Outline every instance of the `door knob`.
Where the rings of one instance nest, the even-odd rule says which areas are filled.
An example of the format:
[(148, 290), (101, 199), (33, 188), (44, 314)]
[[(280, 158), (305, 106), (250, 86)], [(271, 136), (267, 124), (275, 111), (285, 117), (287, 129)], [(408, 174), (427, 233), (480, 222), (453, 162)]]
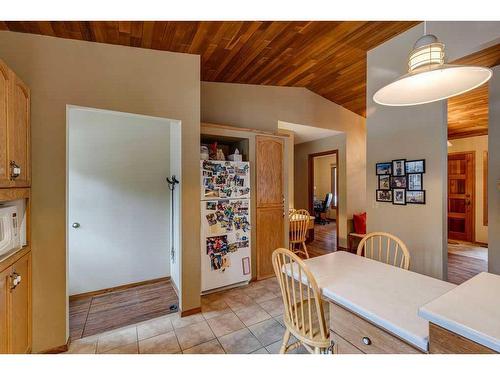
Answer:
[(75, 221), (72, 225), (73, 229), (74, 227), (75, 229), (80, 227), (80, 223), (76, 222)]

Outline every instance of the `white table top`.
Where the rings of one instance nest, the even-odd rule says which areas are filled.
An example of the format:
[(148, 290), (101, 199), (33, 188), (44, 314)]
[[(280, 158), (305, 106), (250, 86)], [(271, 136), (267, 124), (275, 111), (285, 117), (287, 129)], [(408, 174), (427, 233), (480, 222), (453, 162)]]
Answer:
[(418, 315), (442, 327), (496, 351), (500, 352), (500, 276), (483, 272), (455, 288), (449, 292), (420, 308)]
[(455, 285), (436, 279), (342, 251), (338, 251), (330, 254), (306, 260), (307, 265), (315, 277), (324, 297), (352, 311), (365, 319), (381, 327), (423, 351), (428, 351), (428, 322), (417, 315), (419, 307), (450, 291)]

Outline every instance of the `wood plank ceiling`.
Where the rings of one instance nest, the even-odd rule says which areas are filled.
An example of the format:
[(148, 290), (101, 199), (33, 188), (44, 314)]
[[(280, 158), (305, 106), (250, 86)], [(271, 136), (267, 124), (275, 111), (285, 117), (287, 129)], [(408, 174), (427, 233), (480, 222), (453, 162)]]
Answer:
[(366, 55), (367, 51), (412, 27), (419, 22), (341, 21), (336, 22), (302, 21), (227, 21), (176, 22), (164, 21), (135, 22), (101, 21), (66, 21), (0, 22), (0, 29), (74, 39), (201, 55), (201, 78), (206, 81), (304, 87), (356, 113), (365, 116), (366, 102)]
[[(484, 135), (488, 135), (488, 117), (489, 113), (488, 88), (488, 82), (478, 88), (467, 93), (455, 97), (448, 100), (448, 138), (451, 139), (461, 138)], [(492, 67), (500, 64), (500, 43), (452, 62), (454, 64), (474, 65)]]

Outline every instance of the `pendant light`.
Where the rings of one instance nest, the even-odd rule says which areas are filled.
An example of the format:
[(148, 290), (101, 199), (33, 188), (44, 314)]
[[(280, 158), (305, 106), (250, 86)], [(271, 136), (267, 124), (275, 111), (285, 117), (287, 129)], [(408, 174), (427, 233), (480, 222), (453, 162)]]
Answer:
[(475, 66), (453, 65), (445, 64), (445, 45), (438, 40), (436, 36), (426, 33), (426, 26), (424, 22), (424, 35), (417, 40), (408, 58), (408, 73), (378, 90), (373, 96), (373, 100), (379, 104), (389, 106), (409, 106), (429, 103), (449, 98), (469, 91), (482, 85), (491, 78), (492, 72), (490, 68)]

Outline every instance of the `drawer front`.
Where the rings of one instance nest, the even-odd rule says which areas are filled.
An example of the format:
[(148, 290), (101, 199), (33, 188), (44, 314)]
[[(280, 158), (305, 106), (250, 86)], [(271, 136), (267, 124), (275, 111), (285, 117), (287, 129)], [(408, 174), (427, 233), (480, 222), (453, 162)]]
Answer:
[(423, 353), (415, 348), (354, 314), (347, 310), (333, 303), (330, 303), (330, 329), (359, 349), (363, 352), (369, 354), (414, 354)]
[(337, 334), (332, 331), (330, 332), (331, 336), (331, 337), (335, 344), (334, 350), (334, 354), (364, 354), (363, 352)]

